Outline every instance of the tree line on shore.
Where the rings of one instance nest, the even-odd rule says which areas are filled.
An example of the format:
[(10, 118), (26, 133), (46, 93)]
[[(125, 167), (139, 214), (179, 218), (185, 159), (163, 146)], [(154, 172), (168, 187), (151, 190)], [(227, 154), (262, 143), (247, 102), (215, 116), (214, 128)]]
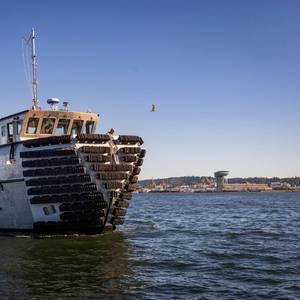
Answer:
[[(182, 176), (180, 177), (172, 177), (166, 178), (152, 179), (140, 180), (139, 183), (141, 186), (146, 187), (152, 184), (158, 185), (163, 184), (174, 186), (189, 185), (189, 186), (201, 184), (208, 184), (214, 182), (216, 178), (209, 176)], [(270, 185), (273, 182), (279, 182), (283, 183), (284, 182), (288, 183), (292, 186), (300, 186), (300, 177), (288, 177), (284, 178), (276, 177), (269, 178), (265, 177), (247, 177), (245, 178), (239, 177), (235, 178), (228, 178), (227, 183), (245, 183), (266, 184)]]
[(284, 178), (276, 177), (269, 178), (263, 177), (248, 177), (246, 178), (230, 178), (228, 179), (228, 183), (243, 183), (247, 182), (249, 183), (266, 184), (270, 185), (273, 182), (289, 183), (292, 186), (300, 186), (300, 177), (288, 177)]

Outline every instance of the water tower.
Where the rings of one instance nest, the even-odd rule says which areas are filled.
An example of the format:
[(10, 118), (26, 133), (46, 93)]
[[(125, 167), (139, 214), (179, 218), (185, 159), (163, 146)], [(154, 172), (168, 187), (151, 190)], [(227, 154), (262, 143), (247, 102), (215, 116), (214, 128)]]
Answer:
[(224, 187), (225, 179), (225, 178), (229, 173), (229, 171), (218, 171), (214, 173), (214, 174), (216, 178), (217, 184), (217, 190), (218, 192), (222, 192)]

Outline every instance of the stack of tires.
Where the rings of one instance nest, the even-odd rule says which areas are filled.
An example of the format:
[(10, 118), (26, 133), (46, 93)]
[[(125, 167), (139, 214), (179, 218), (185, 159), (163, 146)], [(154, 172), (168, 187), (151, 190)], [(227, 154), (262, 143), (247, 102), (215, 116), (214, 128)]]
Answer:
[[(103, 230), (105, 212), (108, 206), (107, 202), (104, 198), (102, 192), (98, 191), (96, 185), (91, 182), (91, 178), (82, 164), (74, 148), (68, 146), (64, 147), (63, 142), (69, 142), (69, 138), (55, 137), (50, 138), (26, 141), (24, 146), (31, 149), (19, 153), (22, 159), (23, 173), (31, 205), (60, 203), (59, 209), (61, 222), (36, 222), (33, 227), (38, 231), (69, 231), (77, 230), (79, 231), (94, 228), (98, 228), (99, 232)], [(56, 148), (46, 149), (37, 148), (48, 144), (52, 145), (63, 144)]]
[(113, 226), (123, 224), (125, 220), (125, 216), (130, 203), (132, 197), (132, 193), (137, 189), (138, 176), (141, 170), (140, 167), (142, 165), (143, 161), (146, 151), (139, 147), (143, 144), (143, 140), (137, 136), (119, 136), (118, 140), (119, 148), (118, 155), (121, 165), (130, 166), (131, 168), (128, 178), (124, 181), (123, 186), (119, 193), (116, 195), (114, 195), (112, 217), (110, 221)]

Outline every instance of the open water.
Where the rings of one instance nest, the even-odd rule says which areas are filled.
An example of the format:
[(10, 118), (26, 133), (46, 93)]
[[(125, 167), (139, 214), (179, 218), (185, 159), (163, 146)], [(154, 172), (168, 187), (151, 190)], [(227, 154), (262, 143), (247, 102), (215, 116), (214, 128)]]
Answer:
[(0, 236), (0, 298), (7, 299), (300, 299), (300, 193), (249, 193), (171, 194), (143, 194), (135, 195), (128, 213), (126, 223), (116, 231), (97, 236), (39, 237), (26, 236), (12, 237)]

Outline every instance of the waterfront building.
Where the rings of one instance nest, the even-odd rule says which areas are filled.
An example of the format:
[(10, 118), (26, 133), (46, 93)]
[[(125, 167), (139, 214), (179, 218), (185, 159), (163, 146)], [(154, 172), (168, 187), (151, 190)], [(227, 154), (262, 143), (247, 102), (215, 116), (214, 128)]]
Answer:
[(224, 184), (223, 189), (224, 192), (262, 192), (271, 191), (272, 189), (269, 185), (265, 184), (248, 183), (246, 182), (247, 183), (243, 183), (227, 184), (229, 183)]

